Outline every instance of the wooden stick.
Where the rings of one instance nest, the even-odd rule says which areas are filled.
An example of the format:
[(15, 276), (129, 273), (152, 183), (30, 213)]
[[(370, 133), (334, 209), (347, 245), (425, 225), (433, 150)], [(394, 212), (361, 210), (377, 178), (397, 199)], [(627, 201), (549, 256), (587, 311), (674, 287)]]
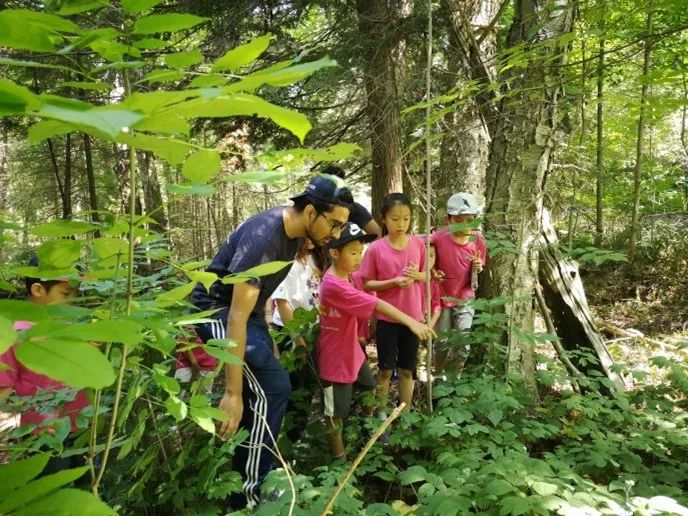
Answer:
[(373, 445), (380, 437), (390, 425), (402, 412), (406, 405), (403, 401), (393, 411), (390, 415), (380, 426), (366, 444), (362, 450), (358, 455), (340, 482), (337, 488), (333, 494), (329, 499), (320, 516), (326, 516), (332, 512), (332, 508), (336, 499), (339, 495), (349, 480), (355, 470)]

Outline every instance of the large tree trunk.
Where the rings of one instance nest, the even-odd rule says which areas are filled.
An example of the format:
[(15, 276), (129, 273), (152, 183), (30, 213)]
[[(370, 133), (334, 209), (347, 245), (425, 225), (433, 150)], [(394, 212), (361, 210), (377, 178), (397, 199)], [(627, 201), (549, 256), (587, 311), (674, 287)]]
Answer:
[(72, 144), (71, 133), (68, 133), (65, 138), (65, 152), (64, 175), (64, 181), (63, 185), (64, 189), (63, 204), (63, 210), (62, 219), (70, 219), (73, 213), (72, 204)]
[[(443, 192), (446, 196), (457, 191), (468, 191), (482, 201), (485, 193), (485, 174), (488, 163), (490, 140), (487, 121), (483, 118), (476, 101), (461, 99), (461, 106), (443, 119), (443, 135), (440, 147), (439, 184), (450, 186), (452, 192)], [(496, 0), (444, 0), (441, 4), (450, 25), (449, 36), (448, 67), (450, 74), (455, 77), (454, 86), (459, 89), (468, 87), (469, 80), (476, 75), (471, 69), (471, 60), (466, 58), (464, 45), (461, 36), (464, 20), (469, 22), (468, 30), (479, 32), (480, 42), (475, 41), (480, 51), (480, 58), (485, 64), (486, 70), (493, 76), (495, 72), (496, 34), (494, 22), (500, 11), (500, 2)]]
[(146, 215), (156, 222), (150, 226), (157, 232), (164, 233), (169, 228), (169, 221), (163, 200), (161, 187), (157, 172), (155, 160), (150, 152), (140, 152), (138, 157), (140, 176)]
[(634, 172), (634, 179), (633, 200), (632, 217), (629, 238), (628, 251), (629, 261), (633, 264), (635, 260), (637, 242), (640, 238), (639, 219), (643, 155), (644, 139), (646, 120), (646, 108), (649, 85), (649, 77), (652, 46), (652, 36), (653, 14), (652, 3), (649, 4), (646, 20), (646, 31), (644, 47), (643, 72), (643, 80), (641, 89), (640, 104), (640, 109), (637, 126), (636, 157)]
[(6, 211), (9, 192), (8, 156), (9, 148), (7, 124), (3, 121), (0, 124), (0, 182), (3, 186), (0, 190), (0, 214)]
[(490, 298), (503, 297), (508, 300), (499, 310), (506, 314), (509, 324), (501, 337), (507, 352), (506, 372), (521, 376), (532, 397), (536, 398), (535, 363), (532, 338), (528, 335), (533, 331), (534, 315), (532, 297), (534, 285), (538, 275), (538, 245), (541, 229), (541, 219), (545, 178), (550, 166), (557, 122), (557, 105), (561, 87), (557, 71), (567, 51), (558, 45), (543, 46), (531, 44), (556, 37), (571, 31), (573, 15), (571, 3), (563, 0), (525, 0), (516, 3), (516, 10), (508, 40), (510, 46), (524, 45), (530, 59), (524, 70), (509, 70), (510, 91), (500, 103), (498, 119), (492, 135), (490, 162), (487, 172), (486, 211), (486, 231), (500, 231), (515, 246), (516, 254), (504, 253), (491, 257), (482, 292)]
[(356, 0), (359, 24), (359, 30), (363, 40), (361, 47), (366, 53), (365, 83), (367, 95), (367, 108), (371, 140), (372, 162), (372, 202), (373, 214), (377, 216), (383, 196), (391, 192), (399, 192), (403, 190), (402, 171), (402, 143), (401, 104), (400, 97), (403, 90), (406, 61), (406, 48), (398, 28), (403, 19), (410, 15), (412, 7), (410, 0), (396, 0), (382, 1)]
[(603, 150), (603, 101), (604, 79), (604, 68), (605, 64), (604, 59), (605, 48), (604, 27), (604, 19), (602, 16), (601, 27), (601, 34), (599, 44), (597, 64), (597, 106), (596, 119), (597, 123), (596, 142), (596, 222), (595, 245), (601, 248), (603, 239), (604, 229), (603, 199), (604, 187)]

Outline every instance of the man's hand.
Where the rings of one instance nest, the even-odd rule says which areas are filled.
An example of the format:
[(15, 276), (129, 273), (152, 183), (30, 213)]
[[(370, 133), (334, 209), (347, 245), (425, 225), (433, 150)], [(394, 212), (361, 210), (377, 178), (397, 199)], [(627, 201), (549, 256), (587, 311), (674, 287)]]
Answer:
[(242, 396), (225, 392), (225, 393), (219, 404), (219, 409), (227, 415), (227, 419), (221, 423), (219, 431), (219, 437), (221, 438), (230, 437), (236, 434), (243, 414), (243, 403)]

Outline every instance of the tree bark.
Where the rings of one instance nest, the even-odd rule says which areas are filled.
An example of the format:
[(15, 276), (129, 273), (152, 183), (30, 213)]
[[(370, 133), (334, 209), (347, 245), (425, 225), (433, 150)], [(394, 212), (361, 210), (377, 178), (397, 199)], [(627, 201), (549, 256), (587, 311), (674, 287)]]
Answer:
[(510, 47), (525, 45), (528, 58), (526, 69), (507, 71), (511, 91), (500, 101), (498, 117), (493, 131), (489, 165), (486, 177), (487, 182), (485, 224), (486, 231), (498, 231), (516, 246), (516, 255), (504, 253), (491, 257), (481, 293), (490, 298), (502, 297), (508, 301), (498, 310), (507, 315), (508, 327), (503, 333), (501, 340), (507, 352), (506, 364), (500, 364), (507, 372), (521, 377), (527, 389), (536, 400), (535, 361), (532, 339), (528, 335), (534, 329), (533, 289), (538, 276), (538, 242), (540, 237), (545, 177), (550, 167), (555, 139), (555, 130), (558, 118), (557, 107), (561, 86), (558, 70), (565, 58), (567, 49), (554, 45), (545, 46), (533, 44), (570, 32), (573, 20), (572, 2), (551, 0), (544, 1), (524, 0), (516, 4), (515, 16), (509, 32), (508, 42)]
[(47, 142), (49, 153), (53, 171), (53, 175), (61, 201), (62, 213), (64, 213), (66, 200), (65, 199), (65, 193), (63, 185), (61, 180), (57, 157), (55, 152), (55, 148), (53, 144), (52, 139), (48, 138)]
[(595, 238), (595, 245), (601, 248), (603, 239), (604, 229), (603, 197), (604, 191), (603, 144), (604, 139), (603, 114), (604, 69), (605, 64), (604, 60), (605, 44), (604, 30), (605, 30), (604, 18), (602, 16), (601, 27), (601, 34), (599, 44), (599, 51), (597, 63), (597, 104), (596, 121), (597, 125), (596, 138), (596, 216), (595, 225), (596, 229)]
[(139, 152), (138, 159), (140, 176), (146, 215), (156, 222), (151, 224), (151, 228), (158, 232), (163, 233), (169, 228), (169, 220), (163, 200), (161, 187), (157, 172), (155, 160), (150, 152)]
[[(446, 196), (457, 191), (468, 191), (484, 202), (485, 186), (485, 173), (488, 165), (490, 138), (488, 123), (484, 118), (477, 101), (461, 98), (461, 105), (443, 119), (444, 131), (440, 147), (439, 185), (450, 185), (451, 191), (442, 193)], [(466, 57), (465, 52), (476, 52), (470, 48), (478, 47), (479, 55), (472, 58), (474, 62), (477, 58), (483, 63), (484, 73), (491, 77), (495, 74), (494, 57), (496, 50), (496, 38), (495, 21), (500, 12), (500, 2), (496, 0), (487, 0), (483, 1), (443, 0), (441, 5), (450, 25), (449, 35), (448, 70), (455, 78), (455, 86), (460, 89), (468, 87), (469, 79), (476, 75), (471, 58)], [(477, 29), (481, 31), (480, 42), (476, 40), (473, 45), (462, 43), (468, 34), (461, 38), (465, 19), (469, 22), (466, 30), (473, 31)]]
[(68, 133), (65, 138), (65, 153), (64, 176), (63, 214), (62, 218), (67, 219), (71, 218), (73, 210), (72, 207), (72, 148), (71, 133)]
[(371, 142), (372, 166), (372, 206), (374, 216), (378, 215), (382, 199), (387, 193), (403, 191), (402, 170), (402, 154), (401, 94), (404, 84), (404, 73), (406, 65), (406, 53), (405, 42), (396, 29), (403, 19), (410, 15), (412, 7), (410, 0), (395, 0), (383, 1), (356, 0), (359, 28), (363, 41), (362, 47), (365, 52), (365, 84), (367, 95), (367, 109)]
[(643, 68), (643, 83), (641, 87), (640, 106), (637, 129), (636, 152), (636, 157), (634, 173), (633, 206), (628, 248), (628, 256), (631, 264), (635, 264), (637, 242), (640, 238), (639, 233), (639, 221), (640, 201), (642, 177), (643, 155), (644, 138), (645, 134), (647, 98), (649, 86), (649, 78), (652, 44), (652, 35), (653, 15), (652, 2), (648, 7), (648, 11), (646, 19), (646, 32), (644, 45)]
[[(92, 157), (92, 150), (91, 141), (89, 135), (83, 132), (83, 138), (85, 162), (85, 167), (88, 187), (89, 199), (89, 204), (91, 212), (91, 220), (95, 223), (99, 223), (100, 219), (98, 211), (98, 206), (95, 180)], [(100, 231), (96, 230), (96, 237), (100, 237)]]
[(1, 133), (0, 138), (0, 182), (3, 186), (0, 190), (0, 213), (2, 213), (6, 210), (9, 192), (8, 155), (9, 150), (8, 129), (4, 120), (0, 124), (0, 129)]

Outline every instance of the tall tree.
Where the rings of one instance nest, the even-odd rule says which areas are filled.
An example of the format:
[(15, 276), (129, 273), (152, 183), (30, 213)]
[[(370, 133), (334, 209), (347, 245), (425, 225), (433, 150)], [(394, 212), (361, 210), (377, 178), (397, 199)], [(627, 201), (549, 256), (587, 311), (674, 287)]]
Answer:
[(372, 201), (373, 213), (377, 215), (383, 196), (390, 192), (402, 191), (403, 185), (401, 102), (406, 64), (406, 48), (401, 24), (412, 13), (412, 3), (408, 0), (390, 0), (385, 2), (364, 0), (356, 0), (359, 29), (363, 41), (362, 48), (366, 62), (364, 80), (367, 96), (367, 109), (372, 155)]
[(603, 147), (604, 130), (603, 123), (603, 110), (604, 106), (603, 102), (604, 86), (605, 47), (604, 24), (604, 5), (600, 23), (601, 27), (596, 72), (597, 76), (596, 119), (596, 198), (595, 237), (595, 245), (600, 247), (602, 243), (604, 228), (603, 200), (604, 190)]

